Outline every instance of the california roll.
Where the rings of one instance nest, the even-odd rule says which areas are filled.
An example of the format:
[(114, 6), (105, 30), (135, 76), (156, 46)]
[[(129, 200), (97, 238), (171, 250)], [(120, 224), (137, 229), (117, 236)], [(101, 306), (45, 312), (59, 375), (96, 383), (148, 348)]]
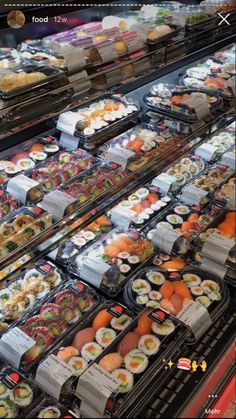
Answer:
[(73, 356), (69, 361), (68, 364), (73, 370), (76, 376), (80, 376), (82, 373), (87, 367), (87, 361), (81, 357), (77, 356)]
[(154, 333), (159, 335), (163, 335), (166, 336), (174, 332), (175, 328), (175, 326), (172, 320), (168, 319), (161, 323), (152, 322), (151, 328)]
[(103, 327), (99, 329), (98, 329), (95, 336), (96, 340), (98, 344), (105, 348), (106, 347), (116, 338), (116, 334), (114, 330), (109, 328)]
[(125, 368), (131, 372), (131, 373), (136, 374), (142, 373), (147, 368), (148, 364), (148, 359), (146, 355), (142, 352), (139, 350), (133, 350), (127, 354), (124, 359)]
[(138, 344), (138, 349), (144, 353), (146, 355), (150, 356), (157, 353), (160, 346), (160, 340), (156, 337), (155, 336), (150, 334), (146, 334), (141, 337)]
[(121, 393), (128, 393), (133, 387), (133, 377), (132, 373), (125, 369), (121, 369), (123, 368), (115, 370), (112, 374), (113, 376), (120, 384), (118, 388), (118, 391)]

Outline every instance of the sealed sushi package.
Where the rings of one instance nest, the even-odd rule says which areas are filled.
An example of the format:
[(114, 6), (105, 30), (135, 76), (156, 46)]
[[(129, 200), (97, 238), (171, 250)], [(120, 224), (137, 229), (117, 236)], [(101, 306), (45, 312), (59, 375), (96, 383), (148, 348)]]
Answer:
[(131, 194), (117, 205), (110, 210), (107, 213), (115, 225), (121, 226), (132, 227), (139, 230), (148, 224), (155, 216), (161, 212), (170, 205), (173, 199), (172, 194), (162, 192), (161, 189), (156, 186), (149, 183), (138, 189)]
[(142, 235), (135, 231), (117, 227), (105, 235), (90, 247), (76, 257), (72, 262), (70, 266), (71, 271), (77, 275), (82, 279), (90, 283), (94, 286), (102, 290), (106, 295), (111, 296), (117, 295), (121, 290), (132, 274), (153, 256), (154, 252), (154, 245)]
[[(81, 414), (85, 412), (87, 407), (93, 408), (94, 416), (98, 413), (103, 416), (114, 417), (125, 417), (125, 413), (130, 406), (140, 395), (140, 389), (145, 390), (150, 383), (149, 377), (158, 381), (158, 374), (163, 371), (163, 359), (171, 347), (173, 357), (173, 345), (175, 345), (175, 350), (177, 350), (186, 332), (169, 314), (161, 310), (156, 311), (147, 309), (143, 311), (128, 327), (125, 333), (102, 353), (96, 361), (81, 377), (76, 392), (78, 398), (82, 400), (81, 407)], [(99, 392), (93, 393), (93, 383), (89, 379), (90, 375), (95, 376), (98, 382), (103, 382), (102, 376), (105, 376), (110, 385), (110, 393), (107, 394), (107, 401), (105, 405), (105, 409), (101, 412), (101, 404), (95, 402), (94, 398), (89, 399), (90, 392), (97, 396)], [(100, 391), (104, 391), (100, 385)]]
[(106, 216), (102, 215), (95, 220), (86, 227), (78, 232), (68, 239), (61, 243), (57, 251), (56, 255), (56, 259), (61, 265), (66, 266), (68, 265), (73, 257), (77, 255), (87, 247), (94, 243), (99, 237), (106, 233), (112, 228), (112, 224), (110, 219)]
[(41, 208), (35, 207), (27, 207), (25, 206), (14, 211), (0, 223), (0, 259), (1, 259), (9, 255), (14, 251), (19, 248), (27, 244), (30, 240), (39, 235), (50, 227), (53, 223), (53, 217)]
[(42, 391), (38, 388), (32, 382), (15, 370), (10, 367), (5, 367), (0, 370), (0, 417), (5, 418), (24, 418), (28, 413), (35, 405), (39, 403), (43, 396)]
[(213, 135), (208, 141), (204, 143), (196, 150), (196, 154), (200, 154), (203, 158), (204, 160), (213, 162), (219, 160), (223, 155), (225, 153), (228, 151), (234, 146), (235, 142), (235, 133), (227, 130), (227, 126), (225, 129), (220, 132), (216, 135)]
[(157, 267), (170, 271), (175, 271), (181, 269), (185, 267), (187, 263), (187, 257), (183, 254), (181, 258), (180, 255), (177, 257), (172, 254), (173, 255), (170, 255), (166, 253), (159, 250), (160, 251), (157, 250), (155, 255), (151, 261), (152, 264)]
[[(142, 269), (135, 274), (126, 286), (124, 295), (126, 303), (131, 306), (133, 310), (140, 311), (145, 307), (161, 308), (175, 316), (189, 326), (196, 339), (198, 339), (224, 311), (228, 305), (228, 290), (221, 279), (217, 276), (208, 272), (192, 266), (187, 266), (177, 271), (169, 271), (150, 266)], [(206, 322), (201, 324), (204, 317)]]
[[(58, 400), (70, 406), (78, 383), (78, 380), (85, 371), (103, 352), (107, 348), (120, 336), (130, 324), (134, 317), (133, 313), (123, 305), (112, 302), (102, 302), (99, 307), (94, 310), (83, 325), (77, 324), (70, 333), (66, 335), (39, 365), (35, 377), (35, 381), (39, 387)], [(64, 379), (58, 384), (57, 374), (55, 377), (55, 365), (58, 374), (62, 376), (64, 371)]]
[(170, 138), (166, 139), (157, 133), (152, 125), (148, 124), (140, 124), (115, 138), (114, 138), (97, 149), (97, 156), (107, 161), (112, 161), (119, 164), (131, 172), (135, 172), (146, 165), (151, 160), (155, 160), (162, 157), (164, 153), (175, 145), (177, 139), (172, 136)]
[(215, 189), (214, 195), (214, 199), (222, 204), (227, 207), (233, 209), (235, 209), (235, 193), (236, 181), (236, 177), (234, 176), (233, 176), (220, 187)]
[(234, 170), (232, 169), (228, 166), (227, 165), (219, 163), (209, 167), (198, 176), (189, 183), (188, 187), (191, 186), (198, 188), (209, 193), (209, 192), (213, 193), (215, 189), (219, 187), (234, 174)]
[(0, 334), (8, 330), (10, 326), (11, 326), (25, 314), (34, 308), (36, 304), (42, 304), (51, 292), (58, 288), (64, 281), (64, 276), (61, 270), (57, 268), (54, 264), (46, 260), (40, 260), (27, 269), (16, 275), (10, 276), (0, 291), (0, 311), (1, 315), (0, 330)]
[(32, 409), (26, 417), (31, 419), (34, 418), (39, 418), (43, 419), (50, 418), (52, 419), (57, 418), (79, 418), (78, 414), (75, 415), (71, 410), (67, 410), (64, 406), (52, 399), (48, 397), (47, 397), (35, 406), (33, 410)]
[[(75, 280), (70, 280), (54, 293), (42, 304), (37, 305), (30, 313), (15, 323), (14, 327), (4, 334), (0, 340), (0, 353), (3, 359), (23, 371), (28, 372), (32, 370), (47, 352), (55, 344), (78, 323), (84, 322), (84, 320), (99, 303), (99, 298), (91, 288), (80, 282)], [(13, 340), (17, 338), (24, 342), (23, 349), (16, 347), (14, 353), (10, 353), (10, 348), (13, 344)]]
[(0, 189), (0, 219), (5, 217), (12, 212), (17, 209), (20, 205), (19, 201), (12, 195), (2, 189)]

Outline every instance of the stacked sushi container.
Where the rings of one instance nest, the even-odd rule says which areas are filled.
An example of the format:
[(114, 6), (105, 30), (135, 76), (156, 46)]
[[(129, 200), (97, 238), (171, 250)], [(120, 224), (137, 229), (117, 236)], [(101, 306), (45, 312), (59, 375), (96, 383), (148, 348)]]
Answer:
[(71, 418), (71, 419), (80, 417), (77, 412), (76, 416), (72, 411), (67, 409), (62, 405), (54, 400), (55, 399), (49, 399), (51, 398), (47, 397), (39, 403), (30, 412), (26, 417), (27, 418), (39, 418), (43, 419), (50, 418)]
[[(156, 380), (156, 385), (158, 382), (158, 378), (163, 367), (163, 363), (162, 359), (172, 350), (175, 344), (175, 350), (179, 349), (183, 340), (186, 336), (186, 329), (165, 312), (159, 309), (157, 312), (150, 310), (145, 310), (131, 323), (120, 337), (105, 349), (100, 355), (96, 361), (81, 377), (77, 389), (76, 394), (82, 401), (80, 409), (81, 413), (85, 414), (92, 409), (95, 418), (96, 414), (107, 417), (124, 417), (127, 411), (140, 397), (140, 393), (144, 393), (147, 388), (150, 384), (150, 380)], [(104, 401), (102, 386), (104, 379), (108, 380), (110, 387), (105, 399), (105, 403), (99, 403), (99, 393)], [(94, 384), (89, 378), (91, 376), (96, 378), (98, 385)]]
[[(55, 398), (70, 407), (74, 400), (76, 389), (81, 376), (94, 361), (127, 329), (134, 318), (134, 314), (123, 305), (110, 301), (101, 300), (99, 306), (94, 310), (83, 324), (76, 324), (72, 331), (63, 338), (58, 343), (50, 352), (38, 366), (35, 376), (35, 381), (39, 387)], [(61, 379), (59, 385), (57, 383), (58, 379), (58, 375), (62, 376), (64, 372), (64, 379)], [(58, 374), (55, 377), (55, 366)]]
[(118, 295), (132, 274), (145, 263), (154, 255), (154, 245), (141, 234), (133, 230), (116, 227), (91, 246), (81, 253), (71, 261), (69, 269), (73, 273), (101, 290), (106, 295), (112, 297)]
[(0, 310), (1, 314), (0, 333), (1, 334), (8, 331), (19, 319), (34, 308), (36, 304), (42, 304), (49, 295), (62, 285), (65, 280), (65, 278), (61, 270), (52, 263), (42, 259), (17, 275), (10, 277), (9, 280), (4, 282), (0, 291)]
[[(28, 374), (53, 346), (78, 323), (82, 323), (100, 302), (99, 297), (92, 289), (79, 281), (67, 279), (67, 282), (62, 285), (57, 291), (50, 294), (46, 300), (42, 303), (37, 304), (27, 315), (22, 317), (7, 333), (4, 333), (0, 341), (0, 348), (2, 357), (8, 362)], [(11, 347), (14, 340), (19, 340), (24, 343), (16, 347), (14, 352)]]
[(5, 418), (23, 418), (43, 399), (43, 394), (41, 390), (35, 386), (35, 384), (22, 375), (16, 370), (10, 367), (3, 367), (0, 371), (0, 417)]

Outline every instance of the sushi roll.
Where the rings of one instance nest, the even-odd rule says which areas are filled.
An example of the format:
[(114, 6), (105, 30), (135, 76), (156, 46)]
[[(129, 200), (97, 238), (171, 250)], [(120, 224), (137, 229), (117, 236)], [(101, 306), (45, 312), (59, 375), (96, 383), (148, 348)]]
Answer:
[(76, 246), (81, 247), (85, 246), (85, 245), (87, 242), (85, 238), (83, 237), (79, 237), (75, 236), (71, 238), (71, 240)]
[(5, 173), (9, 176), (13, 176), (19, 172), (20, 171), (19, 167), (16, 167), (18, 166), (14, 164), (10, 166), (7, 166), (5, 169)]
[(174, 214), (169, 214), (168, 216), (167, 214), (166, 220), (172, 225), (178, 225), (183, 223), (183, 218), (181, 216)]
[(53, 154), (59, 151), (59, 146), (55, 144), (46, 144), (43, 148), (44, 152), (48, 153), (49, 154)]
[(112, 261), (113, 264), (117, 266), (123, 265), (122, 264), (122, 260), (118, 258), (113, 258)]
[(12, 395), (13, 393), (13, 399), (17, 406), (21, 408), (24, 407), (28, 406), (32, 403), (33, 399), (33, 392), (31, 388), (28, 384), (24, 383), (21, 383), (14, 387), (13, 390)]
[(142, 352), (141, 351), (136, 349), (137, 350), (133, 350), (126, 355), (124, 359), (125, 368), (129, 371), (134, 374), (138, 374), (144, 372), (148, 365), (148, 359), (146, 355)]
[(149, 283), (146, 280), (142, 279), (137, 279), (135, 280), (134, 280), (132, 285), (132, 289), (135, 293), (139, 295), (143, 295), (147, 294), (151, 291), (151, 287)]
[(162, 261), (159, 257), (155, 257), (153, 261), (152, 260), (153, 265), (157, 266), (161, 266), (163, 263), (163, 259)]
[(88, 342), (90, 343), (85, 344), (82, 349), (81, 352), (81, 356), (88, 362), (95, 360), (98, 355), (100, 355), (103, 349), (102, 348), (98, 343), (92, 342)]
[(74, 358), (78, 356), (79, 354), (79, 350), (72, 346), (68, 346), (66, 347), (61, 347), (58, 352), (57, 354), (57, 358), (67, 363), (69, 362), (71, 358)]
[(121, 273), (125, 275), (128, 274), (131, 269), (131, 267), (129, 265), (125, 264), (121, 264), (119, 267)]
[(119, 369), (116, 369), (112, 374), (113, 376), (120, 384), (118, 388), (118, 392), (123, 393), (127, 393), (132, 389), (133, 385), (133, 377), (132, 373), (125, 369), (121, 369), (123, 368)]
[(144, 354), (149, 356), (153, 355), (157, 353), (160, 346), (160, 341), (157, 337), (150, 334), (146, 334), (141, 337), (138, 344), (138, 349), (144, 353)]
[(130, 256), (128, 259), (129, 264), (132, 265), (138, 265), (136, 264), (140, 263), (140, 257), (138, 256), (132, 255), (134, 256)]
[(169, 229), (173, 229), (173, 225), (168, 222), (164, 222), (166, 221), (157, 223), (156, 228), (160, 227)]
[(123, 314), (118, 318), (115, 317), (112, 319), (110, 325), (111, 323), (112, 328), (118, 331), (124, 330), (132, 321), (132, 319), (127, 315)]
[(34, 161), (29, 158), (23, 158), (19, 160), (18, 160), (16, 164), (17, 164), (17, 165), (20, 170), (27, 170), (33, 168), (35, 165)]
[(149, 190), (146, 188), (141, 188), (136, 191), (136, 195), (141, 199), (145, 199), (149, 194)]
[(192, 274), (188, 273), (190, 274), (184, 274), (182, 278), (183, 278), (183, 282), (190, 288), (190, 287), (197, 286), (201, 284), (201, 279), (198, 275)]
[(178, 215), (185, 215), (189, 213), (190, 213), (190, 208), (188, 206), (182, 205), (178, 205), (180, 206), (176, 206), (174, 209), (174, 212)]
[(154, 210), (151, 208), (146, 208), (144, 211), (145, 214), (150, 215), (154, 214)]
[(57, 407), (53, 406), (49, 406), (44, 409), (41, 410), (38, 416), (38, 418), (44, 418), (42, 419), (51, 418), (49, 419), (59, 418), (61, 417), (61, 413), (59, 409)]
[(149, 300), (146, 305), (146, 307), (153, 308), (158, 308), (160, 307), (160, 303), (158, 302), (159, 301)]
[(161, 252), (159, 255), (159, 257), (163, 260), (161, 261), (165, 261), (165, 262), (170, 260), (171, 259), (170, 255), (169, 255), (165, 253)]
[(172, 320), (168, 319), (161, 323), (152, 322), (151, 328), (154, 333), (159, 335), (163, 335), (166, 336), (170, 334), (175, 330), (175, 326)]
[(148, 303), (149, 299), (147, 295), (139, 295), (138, 297), (137, 295), (136, 302), (137, 304), (142, 305), (146, 305)]
[(4, 399), (10, 395), (10, 391), (9, 389), (4, 383), (0, 382), (0, 399)]
[(4, 400), (0, 400), (0, 417), (3, 418), (11, 418), (15, 417), (14, 414), (16, 411), (16, 406), (12, 403), (10, 399), (7, 399), (7, 401)]
[(77, 296), (73, 291), (68, 290), (64, 290), (64, 291), (59, 292), (55, 299), (55, 304), (56, 304), (63, 307), (66, 306), (74, 306), (76, 303), (78, 297)]
[(29, 157), (35, 161), (42, 161), (46, 159), (47, 158), (47, 154), (45, 152), (41, 151), (31, 151), (33, 152), (29, 153)]
[(102, 328), (97, 330), (95, 337), (98, 344), (100, 345), (104, 348), (108, 346), (116, 337), (116, 334), (114, 330), (109, 328), (104, 327)]
[(162, 285), (165, 281), (166, 279), (164, 275), (160, 272), (151, 271), (146, 274), (147, 279), (152, 283), (159, 286), (160, 285)]
[(192, 295), (197, 296), (199, 296), (204, 294), (204, 290), (203, 289), (201, 286), (192, 286), (194, 287), (190, 287), (190, 292), (191, 290)]
[(76, 356), (72, 356), (74, 357), (71, 357), (68, 363), (68, 364), (73, 370), (76, 375), (76, 376), (80, 376), (85, 369), (86, 369), (88, 364), (87, 364), (86, 360), (81, 357)]
[(126, 252), (122, 252), (118, 253), (117, 257), (120, 259), (127, 259), (131, 256), (130, 253)]
[(210, 299), (210, 300), (215, 301), (220, 301), (221, 299), (221, 294), (214, 291), (213, 291), (209, 293), (208, 296)]
[(201, 285), (203, 289), (206, 294), (210, 294), (210, 293), (214, 292), (218, 294), (220, 291), (220, 287), (218, 283), (212, 280), (205, 280), (203, 281), (202, 281)]
[(54, 337), (47, 327), (43, 326), (39, 326), (32, 329), (30, 335), (36, 342), (38, 346), (42, 348), (46, 348), (51, 346), (54, 340)]
[(149, 292), (149, 298), (154, 301), (156, 301), (161, 300), (162, 296), (162, 294), (158, 291), (153, 290)]
[(51, 320), (59, 318), (60, 308), (61, 307), (57, 304), (52, 303), (48, 303), (43, 305), (40, 310), (40, 315), (41, 315), (43, 319), (47, 320)]
[(86, 240), (90, 241), (94, 239), (96, 237), (94, 233), (90, 231), (85, 231), (83, 232), (83, 236)]
[(60, 310), (61, 315), (61, 319), (69, 324), (73, 324), (80, 320), (80, 319), (82, 316), (81, 312), (73, 307), (72, 307), (66, 306), (68, 307), (61, 307), (61, 312)]
[(208, 308), (210, 306), (211, 302), (211, 300), (206, 296), (200, 296), (196, 298), (196, 301), (202, 305), (206, 308)]

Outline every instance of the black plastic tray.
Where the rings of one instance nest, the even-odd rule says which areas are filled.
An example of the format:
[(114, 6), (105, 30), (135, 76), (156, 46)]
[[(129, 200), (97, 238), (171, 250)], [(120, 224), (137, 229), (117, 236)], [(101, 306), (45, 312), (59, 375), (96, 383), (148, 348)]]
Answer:
[[(207, 88), (203, 83), (202, 86), (203, 87), (195, 88), (209, 95), (213, 95), (214, 96), (218, 95), (219, 96), (223, 99), (227, 101), (231, 100), (235, 97), (234, 96), (229, 90), (229, 94), (227, 94), (225, 90), (219, 89), (214, 89), (211, 87)], [(190, 76), (188, 76), (185, 74), (179, 79), (179, 83), (184, 86), (188, 89), (189, 88), (186, 84), (185, 79)], [(209, 77), (214, 78), (213, 76), (209, 76)], [(196, 80), (198, 80), (197, 78)]]
[(163, 36), (158, 38), (155, 40), (151, 40), (147, 39), (146, 42), (147, 45), (150, 46), (154, 46), (159, 45), (171, 39), (179, 34), (182, 29), (183, 31), (183, 27), (176, 25), (168, 24), (168, 26), (170, 26), (172, 30), (173, 31)]

